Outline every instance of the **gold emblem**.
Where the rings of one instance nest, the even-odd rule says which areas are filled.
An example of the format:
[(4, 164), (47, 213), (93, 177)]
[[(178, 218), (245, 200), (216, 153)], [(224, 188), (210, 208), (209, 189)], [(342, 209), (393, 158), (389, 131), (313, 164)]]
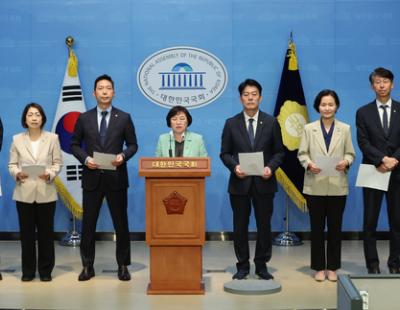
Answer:
[(279, 123), (281, 127), (282, 136), (284, 145), (291, 151), (298, 149), (300, 142), (300, 140), (304, 127), (308, 120), (308, 115), (307, 110), (305, 105), (301, 105), (294, 101), (286, 100), (282, 106), (279, 114), (277, 118)]
[(186, 204), (188, 199), (176, 191), (171, 192), (166, 198), (163, 199), (163, 203), (165, 207), (167, 214), (183, 214), (185, 209)]

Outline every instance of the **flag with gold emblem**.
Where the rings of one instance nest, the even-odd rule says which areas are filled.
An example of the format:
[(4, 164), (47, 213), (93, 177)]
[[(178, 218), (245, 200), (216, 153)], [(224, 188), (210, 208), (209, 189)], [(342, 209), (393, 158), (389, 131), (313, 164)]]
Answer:
[(285, 149), (285, 157), (283, 162), (280, 167), (276, 172), (276, 176), (278, 181), (287, 194), (297, 207), (303, 211), (306, 211), (306, 201), (302, 193), (304, 174), (304, 169), (300, 164), (297, 158), (297, 154), (304, 126), (308, 121), (308, 113), (299, 71), (295, 45), (291, 37), (285, 57), (274, 114), (277, 118), (281, 128), (283, 142)]
[(79, 115), (86, 111), (83, 95), (78, 74), (78, 60), (72, 48), (73, 38), (67, 38), (67, 43), (69, 50), (69, 57), (59, 98), (56, 114), (53, 123), (52, 131), (58, 134), (62, 151), (62, 155), (64, 164), (63, 169), (55, 180), (55, 184), (59, 195), (64, 204), (72, 213), (77, 218), (81, 218), (83, 213), (82, 206), (82, 199), (81, 180), (83, 167), (79, 161), (71, 154), (70, 143), (76, 121)]

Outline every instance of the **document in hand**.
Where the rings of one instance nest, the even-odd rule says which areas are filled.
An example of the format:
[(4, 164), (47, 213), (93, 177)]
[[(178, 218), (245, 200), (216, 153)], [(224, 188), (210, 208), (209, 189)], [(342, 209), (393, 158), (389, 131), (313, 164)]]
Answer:
[(382, 173), (378, 171), (374, 165), (365, 164), (361, 164), (358, 173), (356, 182), (356, 186), (360, 187), (364, 187), (376, 189), (384, 191), (387, 191), (388, 189), (391, 172)]
[(37, 179), (39, 176), (44, 174), (45, 172), (46, 166), (44, 165), (24, 165), (21, 167), (21, 171), (28, 176), (29, 179)]
[(99, 165), (99, 169), (110, 170), (116, 170), (116, 166), (114, 166), (110, 163), (117, 158), (115, 154), (111, 154), (96, 152), (94, 152), (93, 155), (93, 159), (95, 163)]
[(340, 172), (335, 169), (337, 168), (335, 168), (340, 161), (341, 159), (340, 157), (322, 156), (316, 156), (315, 160), (315, 164), (321, 169), (321, 172), (317, 175), (322, 176), (327, 176), (331, 177), (340, 175)]
[(262, 176), (264, 173), (264, 163), (263, 152), (252, 152), (250, 153), (239, 153), (239, 162), (241, 171), (250, 176)]

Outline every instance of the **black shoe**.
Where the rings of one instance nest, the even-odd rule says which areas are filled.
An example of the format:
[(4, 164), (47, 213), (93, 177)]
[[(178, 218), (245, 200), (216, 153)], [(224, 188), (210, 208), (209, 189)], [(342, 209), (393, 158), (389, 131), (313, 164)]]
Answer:
[(0, 280), (2, 280), (2, 276), (0, 272)]
[(52, 281), (52, 279), (51, 275), (42, 275), (44, 276), (40, 276), (40, 281), (44, 282), (48, 282)]
[(267, 269), (264, 269), (260, 270), (255, 272), (255, 274), (260, 278), (258, 279), (269, 280), (274, 279), (274, 277), (269, 273)]
[(389, 267), (391, 266), (388, 267), (389, 269), (390, 274), (400, 274), (400, 267)]
[(95, 272), (93, 267), (91, 266), (85, 266), (82, 270), (78, 278), (78, 281), (85, 281), (89, 280), (93, 277), (95, 276)]
[(381, 272), (380, 273), (380, 269), (377, 265), (377, 267), (366, 268), (368, 269), (368, 274), (380, 274)]
[(35, 277), (34, 275), (22, 275), (21, 280), (21, 281), (26, 282), (32, 281)]
[(118, 271), (118, 279), (122, 281), (129, 281), (131, 280), (131, 276), (128, 270), (127, 266), (121, 265), (123, 266), (119, 266)]
[(238, 270), (233, 276), (232, 278), (233, 280), (237, 279), (235, 280), (240, 280), (247, 279), (248, 275), (249, 275), (249, 271), (247, 270), (246, 270), (240, 269), (242, 270)]

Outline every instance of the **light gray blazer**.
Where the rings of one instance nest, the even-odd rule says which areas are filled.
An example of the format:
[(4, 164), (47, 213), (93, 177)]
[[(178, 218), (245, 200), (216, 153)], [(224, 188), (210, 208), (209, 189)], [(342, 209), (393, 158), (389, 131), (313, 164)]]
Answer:
[(347, 160), (350, 166), (355, 159), (355, 153), (352, 142), (350, 126), (337, 120), (334, 121), (334, 129), (328, 152), (327, 152), (324, 138), (320, 123), (320, 119), (311, 123), (305, 125), (301, 140), (300, 146), (298, 152), (298, 158), (305, 171), (304, 180), (303, 193), (311, 195), (324, 196), (340, 196), (348, 194), (348, 179), (347, 170), (340, 173), (340, 176), (331, 177), (327, 176), (322, 176), (313, 173), (307, 169), (308, 165), (311, 161), (315, 163), (315, 159), (318, 155), (336, 157)]
[(32, 148), (28, 133), (24, 132), (14, 136), (10, 151), (10, 157), (8, 166), (10, 175), (16, 180), (16, 176), (21, 170), (22, 165), (45, 165), (47, 173), (50, 175), (50, 180), (47, 182), (39, 178), (35, 179), (29, 177), (22, 182), (17, 181), (13, 195), (13, 200), (29, 203), (35, 202), (40, 203), (52, 202), (57, 200), (57, 192), (53, 180), (61, 170), (62, 164), (61, 150), (58, 135), (43, 130), (40, 139), (37, 157), (34, 157)]

